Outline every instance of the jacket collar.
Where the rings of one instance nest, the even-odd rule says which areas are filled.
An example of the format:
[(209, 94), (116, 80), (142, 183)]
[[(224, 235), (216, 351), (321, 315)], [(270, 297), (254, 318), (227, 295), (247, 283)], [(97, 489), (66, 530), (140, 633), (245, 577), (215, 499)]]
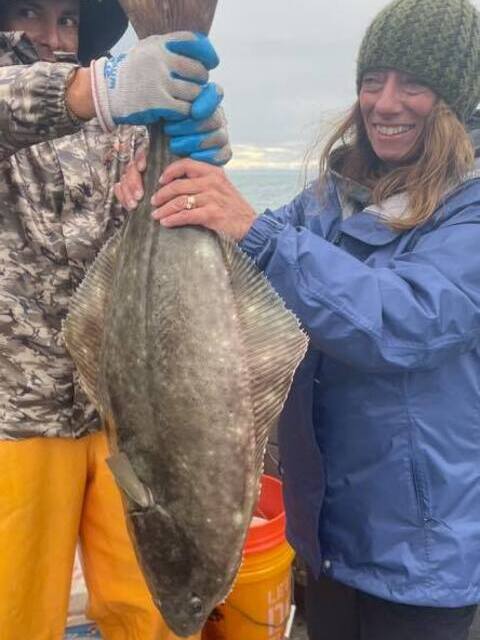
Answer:
[(401, 232), (388, 226), (387, 220), (392, 218), (405, 209), (406, 199), (405, 194), (399, 194), (388, 199), (379, 206), (374, 205), (371, 200), (372, 193), (370, 189), (332, 169), (330, 175), (339, 204), (341, 210), (340, 215), (342, 219), (339, 229), (340, 233), (352, 237), (370, 245), (377, 246), (387, 244), (396, 238)]
[(16, 64), (21, 64), (28, 65), (39, 61), (38, 53), (30, 39), (22, 32), (0, 32), (0, 66), (8, 66)]
[[(373, 204), (371, 200), (372, 192), (369, 188), (343, 175), (332, 168), (330, 174), (341, 209), (345, 213), (345, 207), (350, 215), (341, 222), (340, 231), (345, 234), (371, 245), (378, 246), (387, 244), (407, 231), (393, 229), (387, 224), (390, 220), (401, 218), (404, 214), (409, 203), (405, 193), (397, 194), (387, 199), (378, 205)], [(469, 132), (476, 151), (476, 157), (474, 169), (466, 174), (461, 181), (451, 186), (444, 195), (441, 209), (443, 215), (445, 210), (443, 205), (461, 191), (470, 183), (480, 179), (480, 114), (478, 118), (479, 126), (470, 127)]]

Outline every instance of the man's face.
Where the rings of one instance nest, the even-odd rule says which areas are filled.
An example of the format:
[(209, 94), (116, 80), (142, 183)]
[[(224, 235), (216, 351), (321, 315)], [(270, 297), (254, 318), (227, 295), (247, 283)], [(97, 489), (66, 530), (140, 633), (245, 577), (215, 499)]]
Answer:
[(35, 45), (42, 60), (55, 62), (55, 52), (65, 52), (77, 55), (78, 51), (79, 37), (80, 0), (9, 0), (3, 13), (0, 27), (4, 31), (24, 31)]

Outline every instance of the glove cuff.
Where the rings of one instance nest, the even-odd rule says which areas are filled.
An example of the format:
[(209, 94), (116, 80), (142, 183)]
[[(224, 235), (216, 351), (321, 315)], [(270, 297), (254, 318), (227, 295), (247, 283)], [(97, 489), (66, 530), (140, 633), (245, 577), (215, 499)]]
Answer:
[(105, 132), (110, 133), (116, 128), (112, 115), (110, 106), (107, 86), (105, 76), (105, 66), (108, 58), (104, 57), (97, 60), (93, 60), (90, 65), (91, 75), (91, 88), (94, 105), (97, 117), (102, 128)]

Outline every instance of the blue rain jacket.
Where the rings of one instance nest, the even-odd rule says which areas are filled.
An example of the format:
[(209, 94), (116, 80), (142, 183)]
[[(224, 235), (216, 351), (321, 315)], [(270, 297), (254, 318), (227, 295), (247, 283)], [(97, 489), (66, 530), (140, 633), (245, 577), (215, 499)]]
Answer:
[(339, 581), (382, 598), (409, 604), (452, 607), (480, 602), (480, 179), (474, 174), (445, 197), (435, 216), (423, 226), (404, 232), (393, 231), (368, 207), (342, 221), (341, 179), (334, 175), (321, 199), (312, 186), (288, 205), (259, 217), (240, 245), (257, 263), (307, 331), (311, 341), (308, 354), (298, 370), (278, 430), (290, 542), (317, 575), (322, 571)]

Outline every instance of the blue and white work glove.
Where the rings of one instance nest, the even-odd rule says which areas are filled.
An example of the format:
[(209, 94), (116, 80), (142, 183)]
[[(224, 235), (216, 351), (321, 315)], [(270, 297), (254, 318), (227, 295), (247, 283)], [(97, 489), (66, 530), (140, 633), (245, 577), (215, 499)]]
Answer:
[(210, 42), (206, 36), (189, 32), (178, 32), (161, 36), (151, 36), (141, 41), (128, 52), (109, 59), (105, 57), (91, 63), (92, 92), (97, 116), (104, 130), (111, 131), (119, 124), (146, 125), (162, 120), (171, 121), (180, 120), (190, 116), (197, 119), (207, 118), (213, 114), (221, 99), (215, 85), (207, 84), (209, 70), (218, 65), (218, 58)]
[(164, 130), (170, 138), (170, 150), (172, 154), (182, 157), (190, 157), (195, 160), (202, 161), (218, 166), (226, 164), (232, 158), (232, 153), (230, 145), (226, 119), (222, 108), (218, 107), (214, 114), (209, 118), (198, 120), (191, 118), (176, 122), (167, 123)]

